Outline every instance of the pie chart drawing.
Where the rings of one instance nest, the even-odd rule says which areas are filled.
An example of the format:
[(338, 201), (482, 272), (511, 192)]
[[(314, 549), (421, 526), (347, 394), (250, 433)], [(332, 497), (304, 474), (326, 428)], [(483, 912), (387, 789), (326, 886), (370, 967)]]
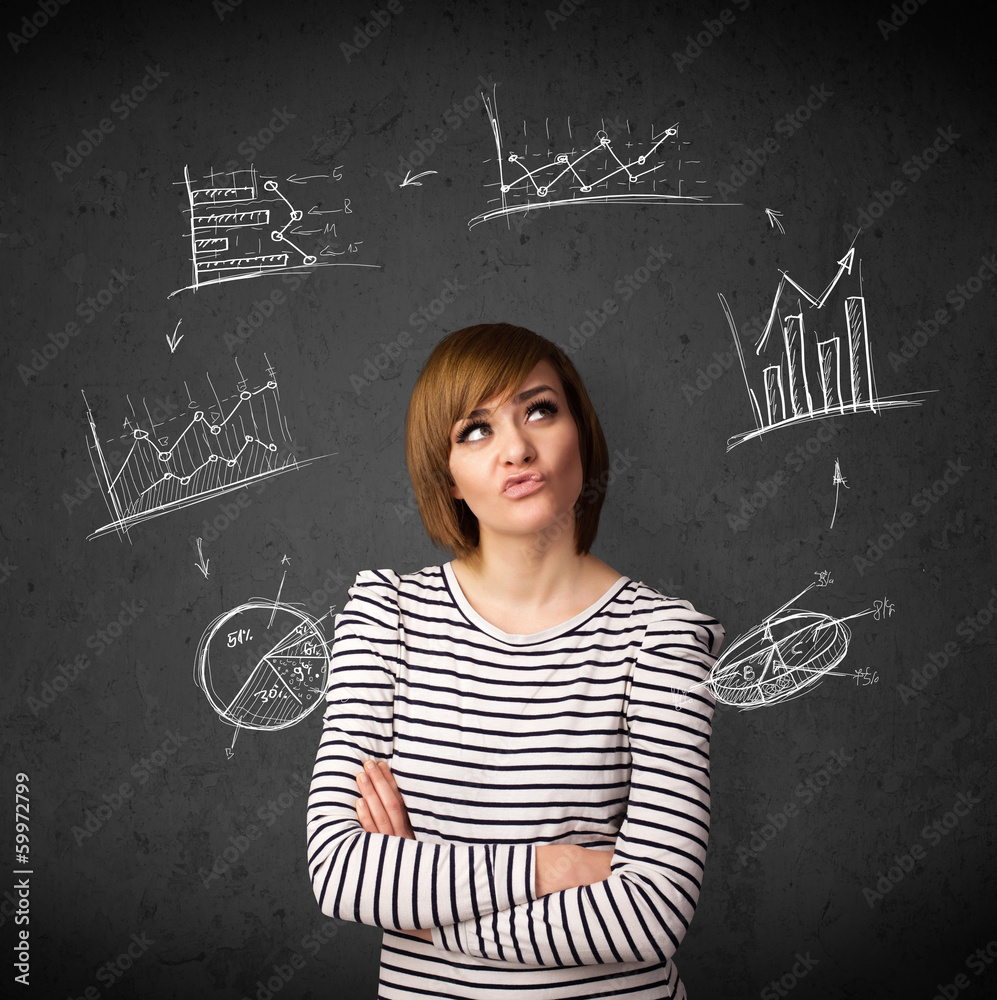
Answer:
[(814, 687), (843, 660), (848, 650), (851, 632), (844, 622), (820, 613), (797, 609), (788, 609), (741, 636), (721, 655), (713, 669), (708, 683), (717, 701), (737, 708), (748, 709), (775, 704), (800, 696)]
[(205, 631), (199, 643), (195, 663), (195, 680), (220, 718), (230, 726), (256, 730), (280, 730), (299, 723), (322, 702), (327, 688), (330, 663), (329, 647), (316, 619), (293, 605), (254, 597), (248, 602), (216, 618)]

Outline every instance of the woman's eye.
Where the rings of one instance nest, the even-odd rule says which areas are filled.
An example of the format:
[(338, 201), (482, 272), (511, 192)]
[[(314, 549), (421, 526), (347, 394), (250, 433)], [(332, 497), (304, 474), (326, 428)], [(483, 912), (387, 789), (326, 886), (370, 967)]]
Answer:
[[(467, 426), (457, 435), (457, 444), (482, 441), (492, 433), (489, 424), (484, 422), (477, 422)], [(548, 419), (559, 411), (556, 404), (549, 400), (541, 400), (531, 404), (526, 410), (526, 422), (534, 422), (533, 413), (541, 412), (541, 419)], [(488, 434), (478, 433), (488, 430)]]
[(553, 401), (545, 399), (532, 403), (527, 412), (528, 419), (532, 418), (534, 412), (542, 411), (548, 416), (552, 416), (558, 412), (558, 407)]
[(460, 432), (457, 439), (457, 443), (463, 443), (470, 440), (475, 442), (484, 439), (480, 437), (472, 437), (472, 435), (484, 429), (489, 425), (482, 423), (476, 423), (468, 426)]

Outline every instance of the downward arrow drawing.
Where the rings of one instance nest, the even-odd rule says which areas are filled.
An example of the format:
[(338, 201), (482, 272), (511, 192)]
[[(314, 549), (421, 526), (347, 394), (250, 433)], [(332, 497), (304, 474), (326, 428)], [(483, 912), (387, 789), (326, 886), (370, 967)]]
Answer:
[(183, 335), (177, 337), (176, 334), (182, 321), (182, 319), (178, 321), (178, 322), (173, 335), (167, 335), (167, 339), (171, 354), (175, 352), (176, 348), (183, 337)]
[(195, 564), (202, 573), (205, 579), (207, 579), (209, 574), (209, 566), (210, 560), (205, 560), (202, 548), (202, 538), (197, 538), (197, 545), (199, 562)]

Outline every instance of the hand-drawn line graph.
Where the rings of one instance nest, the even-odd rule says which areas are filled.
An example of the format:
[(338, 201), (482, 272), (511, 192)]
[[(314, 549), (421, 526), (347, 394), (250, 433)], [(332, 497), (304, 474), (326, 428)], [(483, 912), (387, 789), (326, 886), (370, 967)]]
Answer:
[(822, 587), (833, 581), (823, 571), (819, 578), (781, 607), (766, 617), (760, 625), (739, 637), (722, 653), (702, 686), (708, 686), (718, 702), (745, 710), (774, 705), (800, 696), (817, 686), (827, 676), (878, 679), (869, 677), (867, 670), (853, 675), (833, 671), (848, 652), (851, 632), (845, 621), (868, 615), (880, 620), (892, 615), (895, 607), (886, 599), (875, 601), (873, 607), (844, 618), (839, 618), (791, 606), (813, 587)]
[(484, 186), (499, 189), (489, 203), (496, 206), (470, 219), (469, 228), (482, 222), (539, 208), (618, 203), (654, 205), (733, 205), (714, 201), (705, 193), (707, 180), (682, 175), (683, 169), (698, 168), (701, 162), (686, 155), (690, 142), (679, 137), (679, 121), (661, 129), (652, 125), (646, 139), (636, 137), (628, 120), (625, 124), (615, 121), (605, 122), (587, 141), (580, 141), (581, 129), (573, 128), (569, 116), (563, 136), (552, 136), (550, 118), (546, 119), (544, 132), (531, 139), (524, 120), (520, 151), (505, 151), (494, 92), (491, 97), (481, 94), (495, 143), (497, 180)]
[[(760, 358), (770, 345), (775, 356), (761, 373), (759, 395), (752, 387), (734, 318), (724, 295), (717, 293), (731, 330), (747, 389), (756, 428), (728, 438), (727, 451), (746, 441), (780, 428), (825, 417), (922, 405), (921, 392), (884, 397), (879, 395), (874, 369), (865, 298), (862, 290), (861, 261), (854, 276), (855, 254), (854, 244), (838, 262), (838, 271), (819, 295), (811, 294), (783, 271), (777, 287), (767, 322), (758, 339), (754, 353)], [(843, 298), (845, 339), (826, 328), (832, 323), (830, 308), (824, 309), (846, 274), (857, 279), (857, 293)], [(808, 308), (818, 311), (811, 333), (813, 342), (809, 344), (805, 322)], [(822, 340), (819, 323), (829, 335)]]
[[(128, 400), (133, 414), (124, 420), (120, 437), (102, 440), (88, 402), (87, 415), (92, 439), (89, 443), (90, 456), (113, 520), (89, 535), (89, 540), (112, 531), (127, 536), (131, 527), (143, 521), (308, 464), (326, 456), (300, 459), (281, 410), (275, 371), (267, 359), (268, 382), (251, 389), (239, 368), (240, 379), (231, 395), (220, 398), (207, 377), (214, 401), (205, 408), (195, 401), (186, 386), (188, 401), (187, 410), (157, 423), (142, 400), (148, 420), (141, 420)], [(124, 445), (128, 452), (115, 469), (104, 449), (113, 444)]]
[[(331, 258), (358, 253), (362, 240), (350, 241), (345, 249), (332, 249), (341, 245), (336, 228), (338, 223), (324, 221), (323, 216), (354, 213), (349, 198), (344, 198), (341, 208), (321, 210), (316, 203), (307, 213), (293, 205), (274, 176), (257, 174), (255, 166), (222, 173), (211, 170), (197, 186), (193, 183), (185, 164), (184, 179), (189, 206), (192, 265), (192, 283), (171, 293), (168, 298), (190, 289), (196, 291), (203, 286), (279, 272), (299, 273), (317, 266), (342, 266), (381, 267), (377, 265), (335, 260)], [(332, 234), (333, 241), (316, 253), (310, 253), (301, 247), (302, 237)]]
[(253, 599), (215, 618), (202, 635), (195, 658), (194, 680), (223, 722), (237, 729), (226, 755), (231, 757), (240, 729), (279, 730), (295, 725), (312, 712), (324, 698), (329, 678), (330, 650), (319, 624), (325, 616), (317, 619), (295, 605), (262, 598)]

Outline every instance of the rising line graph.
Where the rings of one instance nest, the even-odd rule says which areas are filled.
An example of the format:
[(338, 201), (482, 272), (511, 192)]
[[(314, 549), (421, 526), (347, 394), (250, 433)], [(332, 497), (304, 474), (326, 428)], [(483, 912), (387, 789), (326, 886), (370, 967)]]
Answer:
[[(140, 418), (129, 400), (132, 415), (124, 419), (120, 436), (104, 439), (99, 432), (97, 422), (84, 393), (90, 436), (88, 443), (91, 459), (112, 519), (89, 535), (90, 540), (113, 531), (125, 537), (132, 526), (160, 515), (306, 465), (320, 458), (300, 458), (281, 410), (276, 372), (267, 360), (267, 381), (251, 388), (239, 369), (240, 378), (232, 392), (221, 398), (207, 376), (213, 399), (205, 407), (196, 402), (186, 385), (187, 409), (157, 422), (142, 400), (146, 418)], [(116, 459), (108, 452), (111, 445), (122, 447), (125, 455)]]
[(546, 119), (543, 132), (531, 137), (524, 121), (521, 135), (516, 135), (517, 148), (506, 148), (494, 93), (490, 96), (481, 94), (495, 146), (494, 163), (498, 179), (485, 186), (497, 190), (497, 196), (489, 200), (493, 207), (470, 219), (469, 229), (482, 222), (536, 209), (593, 204), (692, 205), (727, 205), (704, 194), (706, 181), (689, 174), (689, 168), (698, 168), (701, 161), (688, 155), (690, 142), (679, 137), (679, 121), (660, 129), (651, 124), (648, 136), (640, 136), (628, 122), (602, 119), (601, 126), (582, 141), (584, 129), (572, 125), (570, 116), (562, 128), (552, 130), (550, 119)]

